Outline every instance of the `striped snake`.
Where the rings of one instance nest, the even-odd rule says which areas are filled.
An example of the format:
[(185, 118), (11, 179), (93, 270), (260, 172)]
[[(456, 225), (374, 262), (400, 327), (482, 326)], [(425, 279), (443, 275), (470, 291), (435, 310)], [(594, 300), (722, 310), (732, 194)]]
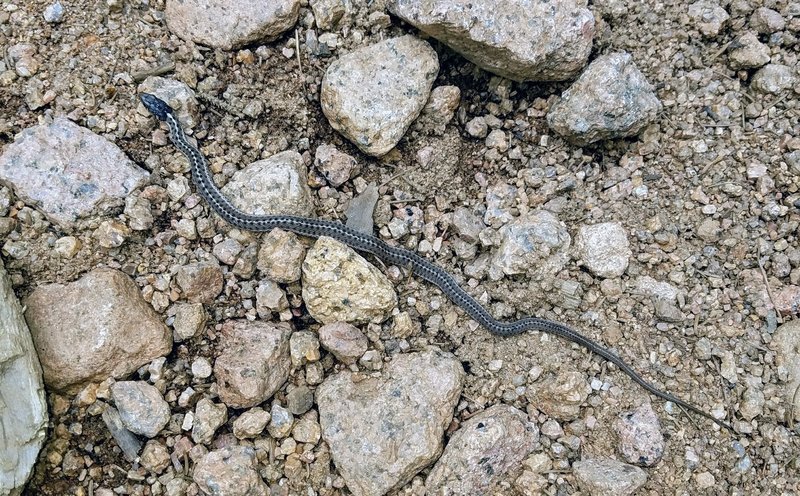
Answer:
[(278, 228), (311, 237), (327, 236), (337, 240), (358, 251), (372, 254), (387, 263), (408, 269), (414, 274), (439, 287), (449, 299), (464, 310), (468, 315), (495, 335), (510, 336), (529, 331), (540, 331), (561, 337), (585, 348), (615, 365), (646, 390), (658, 397), (672, 402), (713, 421), (724, 428), (732, 430), (731, 426), (697, 407), (661, 390), (649, 383), (614, 353), (578, 332), (562, 324), (541, 318), (531, 317), (507, 323), (496, 320), (444, 270), (413, 252), (389, 245), (377, 237), (359, 232), (338, 222), (303, 217), (283, 215), (251, 215), (243, 212), (232, 204), (214, 183), (205, 158), (199, 150), (189, 142), (172, 108), (162, 100), (152, 94), (142, 93), (140, 98), (145, 107), (157, 118), (168, 126), (172, 143), (189, 159), (193, 181), (199, 193), (219, 216), (232, 225), (248, 231), (263, 232)]

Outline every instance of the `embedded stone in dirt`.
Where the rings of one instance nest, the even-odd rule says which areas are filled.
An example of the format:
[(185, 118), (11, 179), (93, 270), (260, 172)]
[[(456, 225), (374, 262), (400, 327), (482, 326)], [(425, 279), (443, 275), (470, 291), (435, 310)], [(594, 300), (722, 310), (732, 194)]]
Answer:
[(43, 369), (45, 382), (52, 390), (75, 393), (87, 382), (99, 382), (109, 377), (124, 377), (155, 358), (168, 354), (172, 346), (171, 333), (150, 305), (145, 302), (137, 285), (124, 273), (113, 269), (99, 268), (87, 274), (77, 281), (67, 284), (50, 284), (38, 287), (25, 301), (26, 316)]
[(397, 144), (425, 106), (439, 69), (438, 56), (428, 43), (413, 36), (407, 35), (386, 40), (364, 48), (359, 48), (340, 58), (329, 66), (323, 78), (320, 97), (322, 109), (332, 127), (341, 133), (368, 155), (379, 156), (386, 154)]
[(459, 361), (448, 353), (431, 350), (423, 352), (397, 355), (384, 368), (379, 377), (357, 377), (349, 372), (342, 372), (326, 379), (316, 390), (323, 438), (330, 447), (334, 463), (351, 491), (356, 496), (381, 495), (406, 483), (418, 472), (436, 459), (442, 448), (444, 430), (450, 423), (462, 389), (465, 374)]
[(57, 117), (50, 123), (31, 127), (22, 131), (0, 156), (0, 182), (10, 185), (21, 200), (40, 209), (51, 222), (66, 230), (72, 230), (77, 219), (94, 214), (104, 214), (124, 204), (125, 198), (134, 190), (144, 185), (150, 174), (137, 166), (115, 145), (104, 138), (62, 117)]
[(594, 34), (594, 17), (584, 1), (562, 0), (550, 2), (520, 2), (516, 0), (476, 0), (468, 1), (436, 0), (424, 2), (389, 0), (386, 6), (391, 12), (422, 31), (446, 44), (483, 69), (516, 81), (561, 81), (571, 78), (584, 67), (591, 51)]

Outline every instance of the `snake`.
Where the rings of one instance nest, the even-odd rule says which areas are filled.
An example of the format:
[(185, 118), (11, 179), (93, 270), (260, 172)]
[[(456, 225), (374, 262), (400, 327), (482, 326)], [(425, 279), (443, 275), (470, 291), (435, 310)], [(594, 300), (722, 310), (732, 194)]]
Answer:
[(428, 260), (409, 250), (388, 244), (376, 236), (358, 231), (336, 221), (288, 215), (253, 215), (242, 211), (228, 199), (214, 182), (206, 158), (188, 139), (173, 108), (153, 94), (141, 93), (140, 99), (145, 108), (156, 118), (167, 125), (172, 143), (189, 161), (193, 182), (199, 194), (224, 221), (240, 229), (256, 232), (267, 232), (277, 228), (308, 237), (317, 238), (324, 236), (332, 238), (359, 252), (372, 254), (385, 263), (408, 269), (411, 273), (436, 286), (455, 304), (464, 310), (468, 315), (492, 334), (503, 337), (513, 336), (529, 331), (538, 331), (557, 336), (579, 345), (616, 366), (647, 391), (664, 400), (669, 401), (710, 420), (727, 430), (733, 430), (730, 425), (694, 405), (658, 388), (647, 381), (621, 358), (605, 347), (566, 325), (545, 318), (527, 317), (511, 322), (503, 322), (496, 319), (487, 310), (462, 288), (448, 272)]

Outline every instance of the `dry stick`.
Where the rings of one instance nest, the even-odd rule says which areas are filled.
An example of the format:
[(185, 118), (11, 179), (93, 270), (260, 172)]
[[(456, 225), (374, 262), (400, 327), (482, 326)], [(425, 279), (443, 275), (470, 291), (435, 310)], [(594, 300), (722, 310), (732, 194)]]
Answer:
[(792, 402), (789, 413), (789, 420), (788, 418), (790, 430), (794, 431), (794, 422), (796, 406), (796, 402), (798, 395), (800, 392), (800, 384), (798, 384), (797, 388), (796, 388), (792, 397)]
[(131, 76), (136, 82), (140, 82), (150, 76), (158, 76), (174, 71), (175, 67), (174, 62), (170, 62), (166, 64), (155, 68), (132, 73)]
[(763, 265), (761, 261), (761, 249), (760, 244), (758, 250), (758, 255), (757, 260), (760, 271), (765, 284), (770, 301), (776, 314), (776, 319), (778, 323), (783, 324), (783, 320), (776, 306), (771, 287), (769, 283), (768, 278)]

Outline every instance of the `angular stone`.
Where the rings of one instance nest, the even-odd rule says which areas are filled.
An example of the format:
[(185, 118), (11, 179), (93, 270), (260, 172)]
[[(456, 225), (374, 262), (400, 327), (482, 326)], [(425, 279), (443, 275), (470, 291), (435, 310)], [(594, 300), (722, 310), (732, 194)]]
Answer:
[(39, 125), (23, 130), (0, 156), (0, 181), (12, 187), (21, 200), (40, 209), (51, 222), (66, 230), (72, 229), (76, 220), (82, 217), (109, 213), (112, 209), (124, 205), (124, 199), (134, 190), (144, 185), (149, 176), (147, 172), (129, 160), (122, 150), (104, 138), (59, 116), (48, 124)]
[(111, 388), (112, 398), (118, 410), (121, 419), (126, 428), (136, 434), (151, 438), (155, 437), (167, 424), (170, 418), (170, 408), (157, 388), (143, 381), (121, 381), (113, 384)]
[(424, 107), (439, 69), (438, 57), (429, 44), (411, 35), (383, 41), (367, 47), (357, 49), (341, 57), (329, 66), (323, 78), (320, 97), (322, 109), (332, 127), (341, 133), (368, 155), (379, 156), (386, 154), (399, 142), (408, 128)]
[(647, 480), (646, 472), (640, 468), (610, 459), (590, 459), (573, 462), (573, 471), (579, 486), (592, 496), (628, 496), (634, 494)]
[(99, 382), (111, 377), (124, 377), (155, 358), (167, 355), (172, 347), (171, 333), (153, 309), (142, 297), (138, 286), (124, 273), (113, 269), (101, 268), (92, 271), (73, 283), (40, 285), (25, 301), (26, 316), (43, 369), (45, 382), (52, 389), (69, 393), (77, 392), (86, 382)]
[(369, 343), (368, 338), (357, 328), (350, 324), (342, 322), (334, 322), (321, 327), (318, 332), (321, 345), (335, 356), (339, 360), (347, 364), (355, 363), (367, 350)]
[(513, 407), (501, 404), (493, 406), (464, 422), (451, 437), (441, 457), (432, 470), (426, 481), (426, 490), (428, 494), (489, 494), (491, 486), (508, 472), (517, 468), (533, 450), (539, 438), (539, 432), (535, 425), (529, 421), (527, 414)]
[(605, 139), (613, 139), (634, 136), (655, 120), (662, 107), (651, 86), (633, 63), (630, 54), (622, 52), (599, 56), (586, 68), (576, 82), (571, 85), (562, 95), (561, 100), (554, 104), (547, 115), (548, 126), (553, 130), (579, 146)]
[(208, 495), (227, 496), (267, 496), (271, 492), (259, 475), (257, 459), (253, 448), (242, 446), (233, 446), (208, 452), (197, 464), (194, 468), (192, 478), (203, 493)]
[(527, 213), (519, 217), (499, 230), (502, 237), (501, 243), (494, 255), (490, 273), (493, 279), (498, 279), (505, 275), (532, 273), (532, 277), (539, 279), (555, 274), (563, 268), (567, 261), (571, 239), (565, 224), (549, 211), (540, 210)]
[(379, 377), (357, 378), (349, 372), (342, 372), (328, 378), (316, 391), (323, 438), (330, 448), (334, 463), (354, 496), (381, 495), (403, 485), (422, 469), (436, 459), (442, 449), (444, 431), (450, 422), (462, 388), (465, 374), (459, 361), (450, 354), (431, 350), (422, 352), (397, 355), (384, 368)]
[(311, 216), (313, 212), (313, 203), (307, 177), (307, 171), (301, 155), (294, 151), (285, 151), (263, 160), (259, 160), (236, 172), (231, 179), (222, 189), (225, 196), (236, 206), (246, 213), (256, 215), (276, 215), (283, 214), (299, 216)]
[(169, 29), (179, 37), (204, 45), (225, 50), (232, 50), (256, 42), (267, 42), (272, 41), (295, 24), (298, 19), (300, 0), (271, 0), (267, 2), (252, 2), (245, 0), (167, 0), (165, 11), (165, 18)]
[(581, 226), (576, 239), (576, 249), (580, 254), (581, 260), (592, 273), (599, 277), (608, 278), (620, 277), (625, 272), (632, 254), (625, 230), (620, 223), (608, 222), (587, 226)]
[(221, 333), (221, 346), (222, 352), (214, 364), (214, 373), (219, 385), (219, 397), (225, 404), (234, 408), (247, 408), (255, 406), (270, 398), (284, 383), (288, 378), (291, 362), (289, 348), (290, 326), (285, 323), (275, 324), (263, 321), (234, 320), (224, 323)]
[(626, 462), (642, 466), (653, 466), (660, 462), (664, 454), (665, 448), (665, 441), (658, 418), (649, 403), (641, 406), (635, 410), (621, 415), (614, 423), (614, 429), (619, 437), (619, 451), (624, 458)]
[(392, 284), (381, 272), (353, 250), (339, 241), (324, 236), (319, 238), (309, 251), (302, 265), (302, 295), (309, 314), (318, 321), (324, 323), (342, 322), (363, 323), (386, 320), (397, 303), (397, 297)]
[(594, 32), (594, 17), (584, 1), (564, 0), (537, 2), (513, 0), (431, 0), (427, 1), (389, 0), (386, 6), (392, 13), (429, 35), (443, 42), (483, 69), (516, 81), (559, 81), (569, 79), (583, 68), (591, 51)]
[(184, 265), (179, 267), (176, 274), (176, 282), (183, 292), (184, 296), (191, 302), (211, 303), (222, 291), (224, 282), (222, 271), (219, 266), (215, 261), (206, 261)]
[(23, 310), (13, 291), (11, 282), (0, 259), (0, 424), (2, 432), (0, 442), (0, 494), (17, 495), (21, 493), (31, 473), (47, 434), (48, 412), (42, 380), (42, 372), (30, 332), (23, 316)]

